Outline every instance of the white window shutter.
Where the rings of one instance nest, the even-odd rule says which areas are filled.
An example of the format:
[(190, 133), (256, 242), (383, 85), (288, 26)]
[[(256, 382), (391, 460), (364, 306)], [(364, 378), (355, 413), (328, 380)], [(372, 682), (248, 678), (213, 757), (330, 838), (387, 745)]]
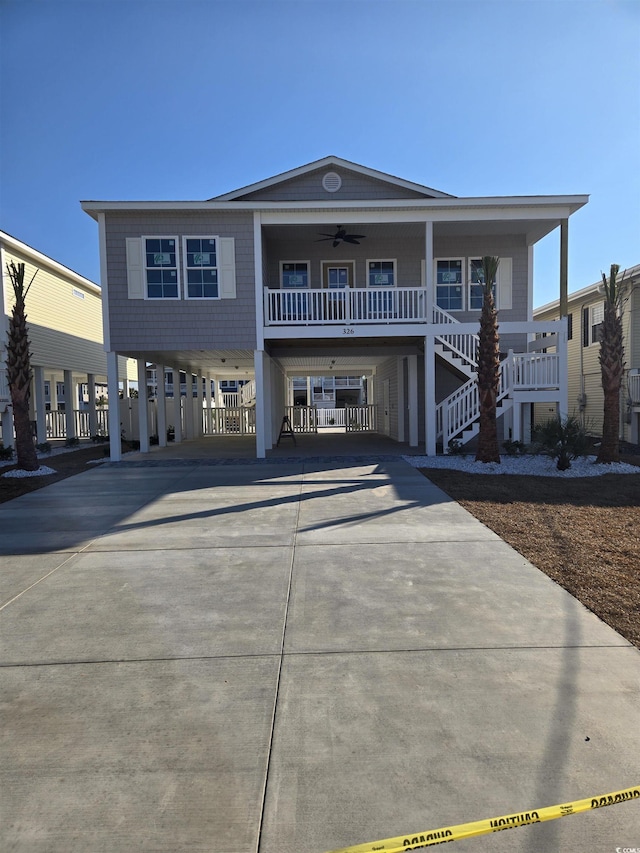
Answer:
[(499, 262), (497, 288), (498, 303), (497, 307), (501, 310), (508, 310), (512, 308), (512, 258), (501, 257)]
[(220, 283), (220, 297), (224, 299), (232, 299), (236, 298), (236, 282), (235, 259), (235, 238), (219, 238), (219, 261)]
[(139, 238), (126, 238), (126, 251), (128, 294), (129, 299), (144, 299), (144, 288), (142, 262), (142, 240)]

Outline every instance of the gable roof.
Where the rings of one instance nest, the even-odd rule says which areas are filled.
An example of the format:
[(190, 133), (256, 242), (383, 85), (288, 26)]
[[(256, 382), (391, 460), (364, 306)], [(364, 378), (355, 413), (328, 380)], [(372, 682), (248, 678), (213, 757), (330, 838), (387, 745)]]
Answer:
[(344, 169), (358, 174), (390, 185), (417, 193), (427, 198), (455, 198), (455, 196), (363, 166), (359, 164), (333, 156), (329, 156), (227, 193), (214, 197), (208, 201), (228, 201), (241, 200), (247, 195), (282, 184), (293, 179), (302, 177), (323, 168), (330, 169), (335, 168)]

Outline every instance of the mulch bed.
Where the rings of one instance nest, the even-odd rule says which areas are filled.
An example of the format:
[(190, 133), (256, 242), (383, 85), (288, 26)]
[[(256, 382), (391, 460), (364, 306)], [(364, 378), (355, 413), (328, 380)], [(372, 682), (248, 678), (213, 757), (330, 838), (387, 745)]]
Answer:
[(74, 475), (91, 469), (87, 463), (93, 460), (104, 459), (109, 453), (109, 444), (96, 444), (71, 452), (50, 456), (44, 455), (38, 459), (40, 464), (54, 470), (55, 474), (35, 477), (13, 478), (1, 477), (2, 473), (17, 468), (17, 464), (0, 468), (0, 503), (2, 503), (60, 481)]

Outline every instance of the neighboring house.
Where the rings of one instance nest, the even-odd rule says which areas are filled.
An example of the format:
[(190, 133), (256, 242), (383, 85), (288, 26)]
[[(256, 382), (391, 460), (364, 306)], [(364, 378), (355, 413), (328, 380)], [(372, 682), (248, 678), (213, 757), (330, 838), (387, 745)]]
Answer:
[[(603, 318), (604, 304), (602, 280), (569, 295), (568, 297), (568, 413), (579, 415), (589, 432), (600, 436), (602, 430), (604, 401), (599, 360), (599, 328)], [(621, 389), (620, 412), (620, 438), (637, 444), (640, 440), (640, 264), (619, 273), (627, 283), (628, 295), (623, 308), (623, 324), (625, 373)], [(553, 320), (559, 318), (559, 302), (555, 301), (534, 310), (534, 318), (541, 321)], [(538, 422), (556, 414), (554, 407), (536, 406), (535, 418)]]
[[(95, 405), (96, 398), (106, 397), (106, 356), (103, 345), (101, 290), (96, 284), (0, 230), (0, 307), (0, 419), (2, 430), (1, 439), (5, 446), (13, 446), (14, 437), (10, 395), (6, 375), (6, 351), (8, 323), (13, 304), (13, 291), (7, 268), (10, 263), (25, 263), (25, 280), (27, 284), (33, 279), (26, 301), (33, 380), (31, 399), (32, 415), (39, 442), (62, 437), (68, 438), (95, 435), (101, 427), (101, 416), (107, 410)], [(120, 373), (125, 381), (127, 374), (126, 360), (120, 360)]]
[[(198, 410), (211, 408), (210, 383), (236, 371), (253, 380), (255, 408), (248, 429), (255, 432), (258, 458), (275, 444), (284, 415), (293, 415), (297, 430), (318, 428), (312, 406), (293, 406), (290, 391), (292, 377), (365, 377), (367, 404), (349, 408), (346, 429), (374, 430), (432, 454), (455, 438), (464, 443), (477, 433), (476, 349), (481, 300), (478, 260), (487, 253), (501, 257), (496, 293), (504, 357), (499, 401), (504, 436), (526, 435), (534, 402), (548, 402), (566, 411), (566, 321), (533, 322), (533, 261), (535, 244), (552, 230), (560, 231), (559, 295), (566, 292), (568, 218), (589, 200), (586, 195), (460, 198), (335, 157), (329, 157), (206, 201), (85, 201), (82, 208), (98, 222), (110, 388), (118, 387), (117, 355), (138, 359), (140, 387), (144, 387), (147, 362), (185, 372), (188, 386), (198, 376), (195, 404), (186, 403), (194, 394), (174, 398), (177, 441), (210, 431)], [(558, 334), (558, 354), (539, 353), (529, 341), (543, 332)], [(141, 450), (146, 449), (150, 413), (141, 410)], [(160, 443), (166, 420), (165, 405), (157, 406)], [(119, 447), (114, 440), (111, 458), (119, 458)], [(158, 384), (158, 403), (166, 390)]]

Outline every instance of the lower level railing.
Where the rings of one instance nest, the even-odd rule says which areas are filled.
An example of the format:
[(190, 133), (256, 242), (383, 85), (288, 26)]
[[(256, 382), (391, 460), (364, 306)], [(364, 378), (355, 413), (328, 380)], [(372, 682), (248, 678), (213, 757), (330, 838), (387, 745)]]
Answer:
[(237, 408), (203, 409), (203, 430), (205, 435), (239, 435), (256, 434), (256, 423), (255, 408)]
[[(108, 409), (103, 408), (96, 410), (96, 430), (92, 431), (91, 426), (90, 413), (86, 411), (73, 411), (76, 438), (90, 438), (94, 435), (108, 435)], [(65, 411), (56, 410), (45, 413), (45, 426), (47, 439), (64, 439), (68, 438), (66, 415)]]
[(629, 378), (629, 394), (633, 405), (640, 405), (640, 372), (635, 374), (630, 374), (628, 378)]

